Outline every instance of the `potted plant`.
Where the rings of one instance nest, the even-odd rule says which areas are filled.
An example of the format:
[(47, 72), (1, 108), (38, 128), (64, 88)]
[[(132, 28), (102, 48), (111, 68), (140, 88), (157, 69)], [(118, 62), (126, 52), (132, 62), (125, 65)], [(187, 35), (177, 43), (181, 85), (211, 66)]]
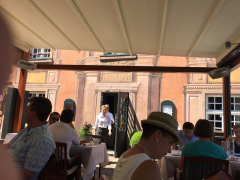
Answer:
[(92, 127), (92, 125), (87, 123), (86, 121), (84, 125), (83, 124), (83, 129), (82, 129), (84, 133), (84, 136), (83, 137), (86, 141), (91, 142), (92, 136), (91, 138), (92, 133), (91, 129)]

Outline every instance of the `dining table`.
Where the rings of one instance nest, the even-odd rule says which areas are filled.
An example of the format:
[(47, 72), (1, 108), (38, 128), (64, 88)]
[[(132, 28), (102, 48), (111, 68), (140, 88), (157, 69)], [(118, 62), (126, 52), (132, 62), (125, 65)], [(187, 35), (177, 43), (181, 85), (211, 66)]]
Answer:
[[(180, 166), (179, 165), (181, 154), (181, 150), (172, 150), (171, 153), (169, 153), (161, 159), (160, 158), (157, 162), (160, 168), (161, 173), (162, 177), (163, 180), (174, 180), (175, 169)], [(229, 171), (228, 173), (232, 176), (234, 180), (239, 180), (240, 178), (240, 157), (236, 156), (229, 156), (227, 160), (229, 160)], [(232, 158), (233, 157), (235, 158)]]
[(83, 146), (85, 145), (73, 146), (71, 146), (69, 153), (70, 157), (74, 156), (76, 154), (81, 153), (82, 160), (82, 164), (85, 169), (85, 174), (84, 172), (83, 180), (88, 180), (93, 179), (97, 164), (98, 166), (101, 162), (101, 166), (103, 167), (106, 166), (109, 162), (106, 145), (105, 143), (100, 143), (102, 144), (92, 145)]

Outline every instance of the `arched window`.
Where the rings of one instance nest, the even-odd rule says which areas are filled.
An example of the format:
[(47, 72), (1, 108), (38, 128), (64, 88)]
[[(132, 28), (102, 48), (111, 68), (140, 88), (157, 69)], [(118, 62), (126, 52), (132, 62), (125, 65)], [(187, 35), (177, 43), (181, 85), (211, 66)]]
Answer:
[(174, 117), (175, 113), (174, 111), (175, 109), (175, 105), (172, 101), (168, 100), (166, 100), (162, 102), (161, 105), (161, 112), (167, 113), (168, 114)]
[(70, 99), (66, 99), (64, 102), (64, 109), (70, 109), (74, 111), (75, 111), (75, 104), (74, 100)]

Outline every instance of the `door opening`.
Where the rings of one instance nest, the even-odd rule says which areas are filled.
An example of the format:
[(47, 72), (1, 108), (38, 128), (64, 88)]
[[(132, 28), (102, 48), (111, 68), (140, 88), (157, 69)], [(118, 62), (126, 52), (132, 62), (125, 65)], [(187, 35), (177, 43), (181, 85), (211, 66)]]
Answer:
[[(101, 105), (109, 104), (107, 105), (109, 105), (109, 113), (110, 111), (113, 115), (115, 121), (115, 116), (117, 112), (117, 105), (118, 97), (118, 93), (102, 93)], [(107, 147), (107, 149), (109, 149), (114, 150), (115, 136), (116, 127), (115, 129), (115, 123), (113, 123), (112, 126), (112, 134), (110, 137), (109, 135), (106, 143)]]

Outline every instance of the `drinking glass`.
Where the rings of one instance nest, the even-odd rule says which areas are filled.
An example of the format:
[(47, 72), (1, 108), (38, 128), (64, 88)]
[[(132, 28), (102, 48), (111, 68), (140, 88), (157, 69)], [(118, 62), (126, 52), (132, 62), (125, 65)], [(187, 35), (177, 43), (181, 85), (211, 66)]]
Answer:
[(230, 144), (226, 141), (221, 141), (221, 145), (223, 149), (227, 154), (228, 152), (228, 148), (229, 150), (228, 146)]

